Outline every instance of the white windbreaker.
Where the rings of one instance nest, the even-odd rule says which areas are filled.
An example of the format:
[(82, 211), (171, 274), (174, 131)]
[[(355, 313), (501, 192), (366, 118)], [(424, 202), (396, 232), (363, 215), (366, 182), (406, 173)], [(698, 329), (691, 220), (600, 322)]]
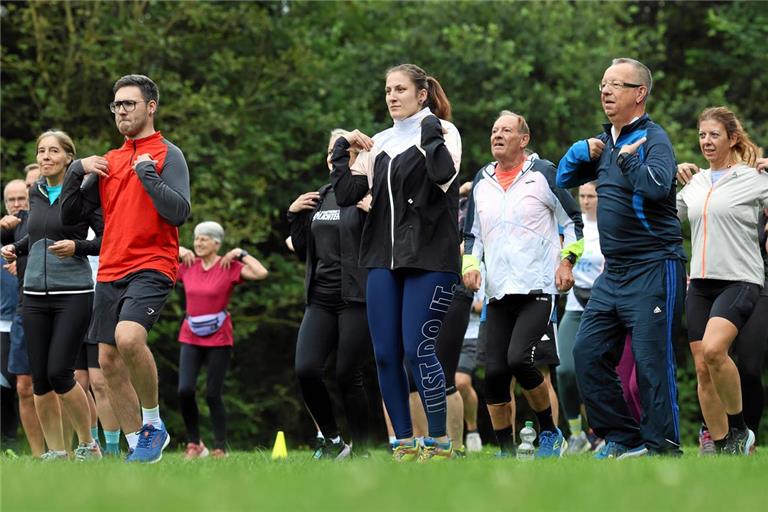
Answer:
[(768, 174), (741, 164), (735, 166), (712, 186), (710, 169), (706, 169), (693, 176), (692, 180), (677, 194), (678, 217), (682, 220), (688, 218), (691, 224), (692, 240), (692, 250), (690, 272), (691, 279), (716, 279), (730, 281), (743, 281), (763, 286), (765, 281), (764, 266), (758, 240), (758, 221), (761, 208), (768, 207)]
[[(600, 249), (598, 226), (596, 220), (589, 220), (585, 215), (583, 218), (584, 226), (583, 230), (584, 236), (584, 250), (573, 268), (574, 287), (578, 287), (588, 289), (592, 288), (597, 277), (603, 272), (605, 261)], [(572, 288), (568, 294), (565, 311), (583, 311), (584, 309), (578, 301)]]
[(558, 224), (563, 227), (564, 245), (569, 244), (582, 237), (582, 220), (576, 203), (569, 192), (555, 187), (556, 168), (551, 162), (539, 159), (535, 153), (528, 157), (521, 172), (505, 192), (495, 177), (496, 162), (492, 162), (479, 171), (475, 177), (465, 226), (464, 241), (464, 253), (486, 263), (485, 293), (489, 300), (498, 300), (506, 295), (538, 293), (558, 294), (555, 284), (555, 272), (560, 261), (561, 242), (559, 236)]

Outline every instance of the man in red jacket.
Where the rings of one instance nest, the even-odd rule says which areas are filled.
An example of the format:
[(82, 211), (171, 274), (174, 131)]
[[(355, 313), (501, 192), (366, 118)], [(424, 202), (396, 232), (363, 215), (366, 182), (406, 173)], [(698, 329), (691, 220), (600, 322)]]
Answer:
[(159, 105), (159, 92), (155, 83), (144, 75), (127, 75), (118, 80), (113, 87), (114, 101), (108, 106), (114, 114), (118, 131), (126, 137), (123, 146), (110, 151), (104, 156), (93, 156), (73, 162), (65, 180), (62, 195), (62, 218), (65, 223), (75, 222), (82, 215), (98, 207), (103, 209), (105, 223), (89, 337), (100, 344), (99, 362), (107, 379), (112, 403), (129, 445), (127, 461), (152, 463), (159, 460), (170, 439), (159, 414), (157, 369), (154, 358), (147, 344), (148, 333), (156, 321), (174, 284), (178, 267), (178, 227), (185, 222), (190, 212), (190, 191), (188, 170), (182, 151), (155, 131), (154, 120)]

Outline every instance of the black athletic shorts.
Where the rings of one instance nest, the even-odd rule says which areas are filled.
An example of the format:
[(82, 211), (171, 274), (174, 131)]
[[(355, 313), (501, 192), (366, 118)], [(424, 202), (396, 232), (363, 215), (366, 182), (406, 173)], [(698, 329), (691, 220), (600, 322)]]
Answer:
[(539, 342), (535, 345), (533, 353), (534, 366), (558, 366), (560, 363), (557, 347), (556, 333), (557, 329), (557, 324), (551, 320), (547, 326), (546, 331)]
[(91, 368), (98, 369), (100, 368), (98, 360), (98, 344), (89, 342), (82, 343), (82, 345), (75, 364), (75, 370), (87, 370)]
[(709, 279), (692, 279), (689, 286), (686, 301), (686, 308), (688, 327), (688, 342), (702, 341), (708, 320), (713, 317), (725, 318), (735, 325), (738, 330), (742, 328), (750, 316), (760, 295), (761, 288), (757, 284), (738, 281), (729, 281)]
[(154, 324), (158, 319), (161, 311), (174, 285), (170, 278), (157, 271), (151, 270), (144, 270), (129, 275), (116, 281), (108, 282), (98, 282), (95, 289), (94, 308), (88, 338), (91, 343), (103, 343), (115, 345), (115, 331), (117, 323), (123, 321), (132, 321), (140, 324), (149, 332)]

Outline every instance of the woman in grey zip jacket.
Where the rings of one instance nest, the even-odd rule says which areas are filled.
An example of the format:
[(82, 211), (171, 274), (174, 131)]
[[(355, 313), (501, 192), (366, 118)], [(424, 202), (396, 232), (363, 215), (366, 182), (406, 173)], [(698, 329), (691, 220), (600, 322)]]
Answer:
[[(49, 451), (42, 456), (46, 460), (68, 457), (67, 444), (63, 437), (59, 404), (52, 393), (57, 393), (75, 429), (80, 443), (74, 454), (78, 460), (101, 459), (101, 452), (90, 431), (90, 411), (83, 388), (77, 385), (74, 376), (75, 361), (87, 332), (91, 315), (94, 284), (87, 255), (98, 255), (103, 231), (103, 221), (100, 209), (95, 211), (88, 218), (75, 225), (63, 225), (60, 218), (60, 194), (65, 172), (74, 159), (75, 149), (70, 137), (65, 132), (49, 131), (42, 134), (37, 140), (37, 160), (43, 176), (31, 189), (29, 195), (30, 206), (27, 236), (13, 244), (3, 247), (2, 254), (7, 259), (27, 254), (27, 265), (24, 280), (23, 322), (32, 373), (35, 404)], [(89, 225), (96, 232), (96, 239), (86, 240)]]
[(754, 433), (745, 425), (742, 408), (742, 397), (739, 372), (728, 352), (732, 343), (749, 318), (758, 300), (765, 278), (757, 233), (758, 219), (762, 208), (768, 207), (768, 175), (753, 168), (761, 151), (750, 139), (733, 113), (724, 106), (705, 109), (699, 117), (699, 141), (701, 150), (711, 167), (697, 174), (677, 195), (678, 217), (690, 220), (692, 235), (691, 279), (686, 300), (689, 342), (697, 370), (699, 398), (703, 416), (716, 447), (720, 452), (732, 455), (748, 455), (755, 441)]

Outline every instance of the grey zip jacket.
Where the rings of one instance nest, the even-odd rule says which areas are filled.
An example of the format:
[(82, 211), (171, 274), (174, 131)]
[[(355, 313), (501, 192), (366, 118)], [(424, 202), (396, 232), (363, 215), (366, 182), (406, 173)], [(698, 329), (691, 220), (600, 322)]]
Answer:
[(762, 287), (765, 279), (763, 262), (758, 241), (758, 221), (761, 209), (768, 206), (768, 175), (744, 164), (736, 164), (713, 185), (710, 169), (705, 169), (693, 176), (692, 180), (677, 194), (678, 217), (682, 220), (686, 218), (690, 221), (692, 234), (692, 248), (690, 279), (714, 279), (754, 283)]

